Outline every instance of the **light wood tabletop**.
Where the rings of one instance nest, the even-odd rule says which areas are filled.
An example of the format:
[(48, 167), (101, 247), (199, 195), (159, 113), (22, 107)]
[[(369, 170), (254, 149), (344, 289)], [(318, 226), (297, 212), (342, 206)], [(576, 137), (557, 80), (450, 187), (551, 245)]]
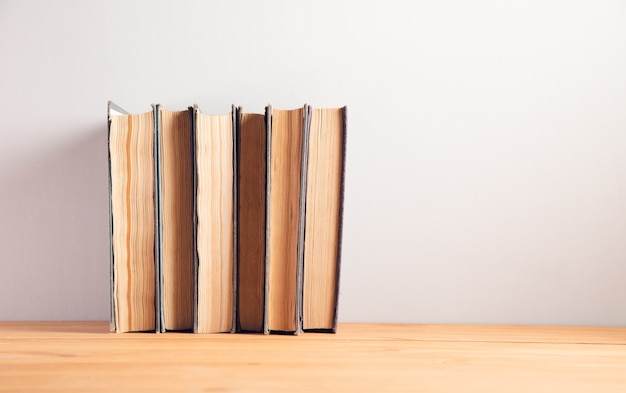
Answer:
[(23, 392), (147, 391), (190, 392), (393, 392), (626, 392), (626, 328), (501, 326), (479, 325), (340, 324), (337, 334), (308, 333), (298, 336), (241, 334), (139, 333), (109, 334), (107, 322), (0, 322), (0, 391)]

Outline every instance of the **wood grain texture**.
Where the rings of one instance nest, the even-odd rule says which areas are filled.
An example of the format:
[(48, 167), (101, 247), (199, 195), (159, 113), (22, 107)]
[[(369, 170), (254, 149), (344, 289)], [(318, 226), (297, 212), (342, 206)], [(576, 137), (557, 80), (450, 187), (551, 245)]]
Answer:
[(234, 392), (292, 392), (296, 391), (327, 392), (569, 392), (626, 392), (626, 328), (429, 325), (357, 324), (340, 324), (337, 334), (306, 333), (299, 336), (240, 334), (197, 335), (186, 333), (149, 334), (145, 333), (109, 334), (107, 322), (44, 322), (38, 323), (0, 322), (0, 391), (22, 392), (147, 391)]

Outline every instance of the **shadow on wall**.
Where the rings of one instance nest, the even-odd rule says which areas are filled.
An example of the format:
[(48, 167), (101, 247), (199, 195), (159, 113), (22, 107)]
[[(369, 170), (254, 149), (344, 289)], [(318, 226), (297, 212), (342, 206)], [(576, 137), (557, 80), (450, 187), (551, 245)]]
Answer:
[(72, 134), (81, 136), (61, 147), (33, 157), (29, 164), (13, 168), (5, 168), (5, 175), (0, 174), (0, 280), (0, 320), (54, 320), (61, 319), (106, 320), (109, 314), (108, 279), (109, 271), (107, 165), (107, 133), (105, 125), (99, 125)]

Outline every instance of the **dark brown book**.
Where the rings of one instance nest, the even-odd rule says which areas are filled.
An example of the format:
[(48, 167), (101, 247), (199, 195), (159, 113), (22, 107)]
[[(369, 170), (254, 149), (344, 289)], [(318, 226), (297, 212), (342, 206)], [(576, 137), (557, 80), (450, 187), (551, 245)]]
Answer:
[(180, 111), (164, 110), (157, 104), (157, 127), (159, 151), (159, 231), (161, 286), (161, 331), (172, 330), (193, 330), (193, 182), (192, 127), (191, 114), (188, 110)]
[(252, 332), (263, 332), (264, 322), (265, 296), (265, 247), (266, 211), (266, 175), (267, 135), (265, 118), (264, 114), (245, 113), (240, 110), (237, 118), (238, 138), (238, 235), (237, 302), (237, 331)]

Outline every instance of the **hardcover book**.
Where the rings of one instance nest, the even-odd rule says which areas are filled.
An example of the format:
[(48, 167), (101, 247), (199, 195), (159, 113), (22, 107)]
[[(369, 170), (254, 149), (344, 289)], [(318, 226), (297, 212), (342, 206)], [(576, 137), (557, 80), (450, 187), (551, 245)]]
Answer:
[(306, 105), (302, 108), (290, 110), (273, 109), (270, 105), (266, 109), (266, 127), (268, 131), (267, 156), (267, 185), (266, 240), (266, 270), (264, 333), (282, 333), (299, 334), (301, 330), (302, 265), (304, 226), (304, 204), (306, 181), (306, 147), (310, 110)]
[(160, 331), (160, 308), (158, 254), (158, 203), (157, 194), (158, 186), (157, 167), (158, 159), (156, 119), (156, 106), (152, 111), (140, 114), (131, 114), (109, 101), (108, 108), (108, 136), (110, 224), (111, 324), (111, 330), (118, 332), (141, 331)]
[(156, 115), (158, 150), (158, 190), (157, 194), (159, 217), (159, 259), (161, 307), (160, 318), (160, 328), (162, 332), (169, 330), (179, 331), (193, 329), (193, 268), (194, 264), (193, 247), (193, 175), (192, 113), (188, 110), (178, 111), (164, 110), (157, 104)]
[(237, 118), (238, 195), (237, 206), (238, 211), (237, 240), (238, 247), (237, 274), (238, 281), (237, 290), (237, 331), (248, 332), (263, 332), (264, 326), (265, 292), (265, 251), (267, 159), (267, 132), (264, 114), (244, 113), (240, 107)]
[(345, 166), (346, 128), (347, 108), (311, 109), (308, 147), (305, 216), (304, 254), (303, 261), (302, 327), (304, 331), (336, 332), (341, 250)]
[(195, 288), (194, 333), (234, 332), (236, 327), (235, 317), (237, 275), (236, 268), (237, 251), (236, 240), (237, 210), (235, 204), (237, 199), (236, 164), (236, 122), (237, 111), (234, 107), (232, 112), (224, 115), (210, 115), (201, 113), (196, 106), (191, 108), (194, 139), (194, 226), (195, 230), (193, 247), (195, 262), (194, 266)]

